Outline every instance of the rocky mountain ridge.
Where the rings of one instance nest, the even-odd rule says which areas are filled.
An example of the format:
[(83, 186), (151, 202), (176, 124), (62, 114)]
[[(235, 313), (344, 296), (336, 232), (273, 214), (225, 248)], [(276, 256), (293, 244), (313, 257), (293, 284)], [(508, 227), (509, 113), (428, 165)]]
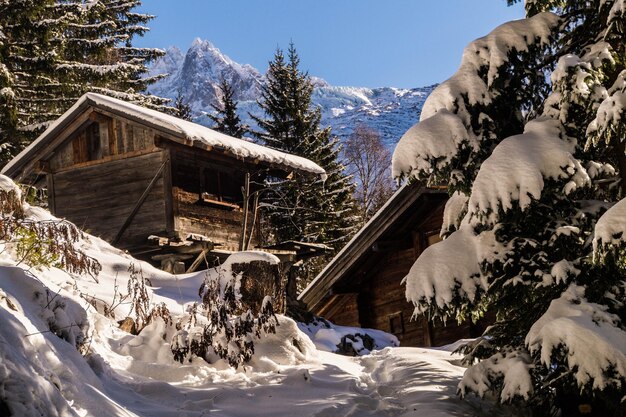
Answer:
[[(257, 103), (266, 77), (250, 65), (237, 63), (224, 54), (209, 41), (196, 39), (186, 53), (175, 47), (169, 48), (166, 54), (152, 65), (151, 74), (170, 74), (150, 87), (149, 93), (174, 99), (180, 93), (191, 107), (194, 115), (194, 121), (209, 126), (213, 124), (205, 113), (214, 113), (212, 106), (218, 100), (218, 82), (223, 78), (233, 86), (242, 121), (254, 127), (254, 122), (249, 114), (264, 116)], [(332, 86), (322, 79), (312, 76), (315, 87), (312, 99), (314, 105), (319, 106), (322, 112), (322, 125), (332, 127), (333, 133), (342, 138), (349, 136), (357, 125), (365, 125), (378, 131), (387, 145), (392, 148), (406, 130), (418, 121), (423, 103), (434, 86), (409, 89), (387, 87), (375, 88)]]

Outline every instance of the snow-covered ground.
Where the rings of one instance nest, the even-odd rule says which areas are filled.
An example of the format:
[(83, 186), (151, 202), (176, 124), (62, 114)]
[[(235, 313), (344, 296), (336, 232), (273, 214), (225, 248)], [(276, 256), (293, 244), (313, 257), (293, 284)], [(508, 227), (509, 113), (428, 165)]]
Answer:
[[(99, 260), (103, 268), (97, 277), (72, 275), (57, 269), (35, 269), (16, 262), (9, 247), (0, 253), (0, 415), (9, 415), (7, 407), (17, 416), (217, 416), (451, 416), (494, 415), (494, 410), (479, 402), (461, 401), (456, 395), (457, 385), (465, 369), (457, 365), (458, 358), (443, 350), (388, 347), (360, 357), (347, 357), (321, 350), (332, 348), (332, 343), (324, 343), (347, 332), (346, 328), (334, 328), (318, 334), (320, 329), (305, 328), (306, 334), (290, 319), (280, 316), (277, 332), (255, 343), (256, 352), (250, 363), (235, 370), (222, 361), (211, 364), (197, 358), (183, 364), (174, 360), (169, 346), (176, 329), (157, 318), (136, 336), (119, 329), (118, 324), (130, 311), (129, 300), (123, 300), (130, 274), (128, 269), (131, 262), (151, 284), (149, 290), (152, 304), (166, 303), (175, 320), (187, 314), (191, 305), (198, 300), (198, 289), (206, 272), (174, 276), (133, 259), (100, 239), (86, 235), (79, 244), (85, 252)], [(40, 219), (51, 219), (43, 209), (27, 207), (27, 215)], [(393, 337), (382, 333), (374, 336), (380, 343), (393, 342)], [(113, 309), (115, 316), (103, 314), (105, 307)]]

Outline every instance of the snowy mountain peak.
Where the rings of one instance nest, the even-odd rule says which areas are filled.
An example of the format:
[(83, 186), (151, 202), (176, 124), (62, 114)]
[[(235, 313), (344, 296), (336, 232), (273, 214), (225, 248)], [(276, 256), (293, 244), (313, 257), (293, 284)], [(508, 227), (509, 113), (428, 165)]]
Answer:
[(215, 48), (213, 44), (208, 40), (204, 40), (199, 37), (196, 37), (193, 41), (191, 46), (190, 49), (197, 48), (195, 47)]
[[(155, 62), (150, 70), (152, 74), (171, 74), (150, 87), (150, 93), (174, 99), (180, 92), (191, 107), (196, 116), (196, 122), (211, 125), (210, 120), (203, 115), (208, 112), (213, 112), (212, 105), (218, 101), (220, 80), (225, 78), (235, 89), (235, 98), (239, 103), (240, 116), (243, 122), (253, 126), (255, 124), (249, 114), (264, 116), (257, 103), (265, 78), (258, 70), (250, 65), (237, 63), (225, 54), (210, 41), (196, 38), (187, 52), (183, 54), (177, 47), (168, 48), (165, 56)], [(385, 142), (392, 148), (405, 131), (418, 121), (422, 106), (432, 87), (409, 89), (401, 89), (388, 87), (374, 88), (332, 86), (323, 79), (311, 76), (315, 88), (312, 99), (314, 104), (322, 109), (322, 123), (333, 128), (333, 133), (343, 138), (349, 136), (357, 125), (366, 125), (380, 132)]]

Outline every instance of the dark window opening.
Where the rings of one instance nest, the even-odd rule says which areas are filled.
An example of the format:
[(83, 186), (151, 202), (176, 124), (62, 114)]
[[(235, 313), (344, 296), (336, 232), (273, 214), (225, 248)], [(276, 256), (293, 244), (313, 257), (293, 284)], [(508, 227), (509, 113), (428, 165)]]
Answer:
[(184, 196), (184, 200), (190, 203), (207, 204), (214, 206), (223, 208), (236, 209), (241, 207), (243, 199), (241, 188), (243, 184), (243, 176), (235, 172), (230, 172), (212, 167), (208, 168), (202, 167), (202, 165), (182, 164), (174, 160), (172, 168), (172, 185), (177, 188), (180, 196)]
[(96, 160), (102, 158), (102, 152), (101, 145), (99, 123), (93, 123), (87, 128), (87, 132), (88, 155), (89, 161)]
[(233, 173), (228, 173), (218, 170), (208, 168), (204, 170), (203, 181), (204, 186), (202, 196), (204, 200), (211, 200), (215, 201), (241, 205), (243, 198), (241, 188), (243, 181), (241, 183), (237, 182), (236, 177)]
[(389, 332), (397, 336), (403, 335), (405, 331), (404, 327), (403, 316), (402, 312), (398, 312), (388, 316), (389, 326)]

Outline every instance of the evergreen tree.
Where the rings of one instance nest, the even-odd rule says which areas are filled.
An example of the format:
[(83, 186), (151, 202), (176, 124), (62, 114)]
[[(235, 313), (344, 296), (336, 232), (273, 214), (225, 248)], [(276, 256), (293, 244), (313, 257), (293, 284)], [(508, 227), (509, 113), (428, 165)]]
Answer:
[(525, 2), (529, 18), (505, 24), (467, 46), (459, 71), (435, 90), (424, 105), (420, 122), (403, 136), (393, 156), (393, 175), (448, 185), (451, 197), (446, 209), (442, 234), (446, 240), (428, 248), (415, 263), (406, 279), (407, 298), (415, 304), (417, 313), (429, 313), (437, 317), (476, 318), (491, 310), (497, 319), (483, 337), (463, 348), (470, 365), (460, 386), (460, 393), (493, 394), (500, 401), (528, 405), (535, 415), (626, 415), (623, 391), (626, 380), (626, 272), (624, 265), (626, 222), (623, 200), (605, 211), (626, 194), (626, 168), (624, 148), (626, 137), (626, 69), (625, 50), (626, 4), (625, 0), (569, 1), (534, 0)]
[(176, 111), (175, 114), (178, 118), (189, 121), (193, 120), (191, 107), (187, 104), (182, 94), (178, 92), (175, 102), (174, 107)]
[(85, 3), (81, 0), (72, 0), (68, 2), (58, 2), (66, 8), (65, 17), (67, 21), (64, 28), (63, 46), (61, 59), (57, 68), (63, 71), (69, 82), (76, 82), (72, 87), (76, 88), (75, 95), (79, 96), (86, 91), (94, 91), (149, 105), (162, 105), (163, 101), (137, 94), (145, 90), (148, 85), (161, 77), (146, 77), (147, 71), (146, 64), (164, 54), (161, 50), (153, 48), (144, 48), (134, 47), (132, 43), (135, 37), (142, 36), (149, 30), (146, 25), (154, 16), (138, 13), (134, 10), (142, 4), (140, 0), (98, 0)]
[(18, 133), (18, 128), (36, 125), (40, 120), (34, 117), (34, 113), (48, 114), (51, 103), (56, 95), (62, 94), (58, 88), (58, 81), (54, 73), (55, 64), (58, 54), (58, 47), (55, 41), (61, 32), (60, 8), (51, 1), (17, 0), (0, 3), (0, 65), (2, 69), (1, 83), (3, 87), (0, 113), (4, 117), (1, 123), (3, 143), (10, 145), (12, 153), (18, 151), (26, 144), (24, 135)]
[(146, 33), (145, 24), (153, 17), (136, 13), (132, 10), (139, 5), (139, 1), (96, 0), (87, 2), (80, 0), (57, 1), (53, 0), (18, 0), (0, 3), (0, 62), (3, 66), (3, 84), (8, 79), (11, 84), (10, 100), (0, 99), (0, 114), (11, 116), (3, 119), (3, 132), (10, 132), (8, 139), (12, 145), (12, 153), (18, 152), (50, 122), (59, 116), (87, 91), (99, 92), (146, 105), (160, 106), (165, 100), (141, 94), (147, 85), (156, 79), (145, 77), (147, 62), (163, 53), (159, 50), (147, 48), (136, 48), (132, 46), (132, 37)]
[(289, 48), (287, 61), (282, 50), (278, 49), (269, 65), (266, 84), (262, 90), (262, 99), (258, 102), (268, 118), (253, 117), (263, 132), (256, 134), (267, 146), (310, 159), (326, 170), (327, 176), (325, 182), (295, 174), (292, 179), (279, 184), (273, 196), (270, 217), (277, 241), (296, 240), (328, 244), (337, 249), (343, 245), (355, 231), (358, 218), (352, 194), (354, 187), (339, 160), (340, 149), (337, 138), (332, 136), (329, 128), (320, 128), (321, 114), (320, 109), (311, 107), (312, 83), (308, 75), (299, 69), (300, 59), (292, 43)]
[(237, 113), (237, 103), (234, 98), (234, 90), (230, 84), (223, 78), (220, 80), (218, 97), (220, 97), (220, 103), (211, 105), (217, 113), (215, 115), (207, 114), (207, 115), (216, 125), (212, 127), (215, 130), (236, 138), (242, 138), (248, 131), (247, 126), (242, 125), (241, 121)]
[[(8, 67), (0, 59), (0, 164), (6, 163), (10, 158), (11, 154), (10, 150), (11, 146), (10, 140), (14, 135), (14, 129), (17, 125), (17, 108), (14, 102), (15, 94), (13, 90), (13, 76), (9, 71)], [(5, 56), (5, 40), (3, 28), (0, 25), (0, 57)]]

